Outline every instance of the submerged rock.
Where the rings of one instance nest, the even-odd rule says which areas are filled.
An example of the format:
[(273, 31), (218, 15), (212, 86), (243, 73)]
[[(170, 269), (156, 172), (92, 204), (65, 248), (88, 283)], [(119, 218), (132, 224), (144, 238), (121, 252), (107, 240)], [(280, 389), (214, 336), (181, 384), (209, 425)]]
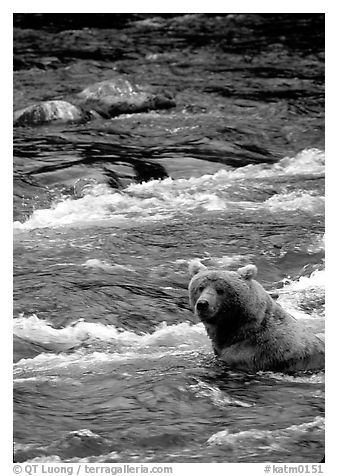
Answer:
[(166, 109), (176, 106), (175, 102), (170, 94), (166, 92), (162, 93), (154, 93), (143, 90), (136, 85), (131, 84), (127, 79), (120, 76), (119, 77), (93, 84), (78, 94), (83, 107), (89, 106), (105, 117), (110, 117), (125, 113), (145, 112), (146, 111), (160, 109)]
[(67, 122), (77, 122), (83, 120), (87, 114), (79, 108), (68, 102), (60, 100), (52, 100), (50, 101), (46, 101), (32, 105), (14, 112), (14, 125), (37, 125), (47, 123), (52, 121)]

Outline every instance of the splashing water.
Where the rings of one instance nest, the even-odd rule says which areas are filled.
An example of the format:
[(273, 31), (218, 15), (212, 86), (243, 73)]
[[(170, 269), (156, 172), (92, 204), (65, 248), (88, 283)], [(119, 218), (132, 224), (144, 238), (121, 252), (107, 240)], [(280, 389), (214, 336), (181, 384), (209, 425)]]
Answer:
[(35, 210), (30, 218), (25, 223), (15, 222), (13, 227), (18, 230), (76, 225), (98, 224), (102, 225), (121, 226), (132, 223), (142, 223), (146, 220), (167, 220), (178, 214), (187, 214), (200, 209), (206, 211), (248, 210), (252, 209), (264, 212), (294, 211), (299, 210), (319, 214), (323, 213), (324, 205), (324, 197), (298, 190), (288, 193), (280, 193), (258, 202), (249, 188), (246, 192), (247, 199), (243, 200), (243, 180), (247, 189), (248, 180), (257, 181), (255, 187), (264, 187), (264, 180), (303, 174), (322, 174), (324, 170), (324, 154), (316, 150), (308, 150), (299, 154), (294, 158), (284, 158), (279, 163), (268, 167), (263, 164), (246, 166), (235, 170), (223, 169), (211, 175), (174, 180), (170, 178), (146, 182), (139, 184), (131, 184), (121, 192), (114, 192), (105, 184), (93, 184), (87, 187), (84, 197), (78, 199), (66, 198), (47, 209)]

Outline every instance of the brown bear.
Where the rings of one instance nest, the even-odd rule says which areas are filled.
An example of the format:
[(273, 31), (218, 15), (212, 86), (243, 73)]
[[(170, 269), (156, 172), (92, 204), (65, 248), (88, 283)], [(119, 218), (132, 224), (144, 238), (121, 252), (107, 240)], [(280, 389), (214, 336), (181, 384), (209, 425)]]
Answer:
[(268, 370), (286, 372), (323, 369), (325, 361), (324, 348), (324, 341), (308, 329), (301, 320), (296, 319), (285, 311), (281, 307), (254, 278), (257, 273), (256, 265), (250, 265), (240, 268), (236, 272), (219, 269), (209, 269), (199, 262), (194, 260), (189, 267), (192, 278), (189, 285), (190, 304), (195, 314), (203, 323), (210, 338), (216, 355), (230, 366), (241, 370), (250, 371)]

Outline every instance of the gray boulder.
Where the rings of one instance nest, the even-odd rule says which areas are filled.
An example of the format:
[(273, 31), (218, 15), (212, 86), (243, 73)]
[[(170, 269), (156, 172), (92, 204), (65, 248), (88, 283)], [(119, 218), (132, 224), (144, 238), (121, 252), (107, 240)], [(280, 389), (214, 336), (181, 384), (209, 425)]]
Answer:
[(14, 126), (29, 125), (39, 125), (54, 121), (62, 122), (60, 123), (77, 122), (83, 120), (87, 114), (79, 108), (68, 102), (60, 100), (50, 100), (34, 104), (23, 109), (14, 112)]
[(83, 90), (78, 96), (80, 103), (83, 108), (90, 108), (95, 110), (101, 115), (105, 117), (112, 117), (121, 114), (128, 113), (143, 112), (151, 110), (163, 109), (167, 109), (175, 106), (175, 102), (169, 93), (155, 93), (141, 89), (136, 85), (134, 85), (124, 78), (119, 76), (110, 80), (103, 81), (92, 85)]

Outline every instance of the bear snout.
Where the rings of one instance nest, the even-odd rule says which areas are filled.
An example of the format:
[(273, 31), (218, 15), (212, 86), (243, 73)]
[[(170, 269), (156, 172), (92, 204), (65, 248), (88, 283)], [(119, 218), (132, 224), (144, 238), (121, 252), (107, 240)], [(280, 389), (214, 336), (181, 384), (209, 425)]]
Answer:
[(211, 287), (206, 287), (201, 293), (196, 302), (195, 307), (195, 314), (203, 321), (209, 321), (214, 317), (217, 312), (218, 306), (217, 294), (215, 290)]
[(196, 305), (196, 309), (199, 311), (206, 311), (208, 309), (209, 305), (208, 301), (206, 300), (199, 300)]

